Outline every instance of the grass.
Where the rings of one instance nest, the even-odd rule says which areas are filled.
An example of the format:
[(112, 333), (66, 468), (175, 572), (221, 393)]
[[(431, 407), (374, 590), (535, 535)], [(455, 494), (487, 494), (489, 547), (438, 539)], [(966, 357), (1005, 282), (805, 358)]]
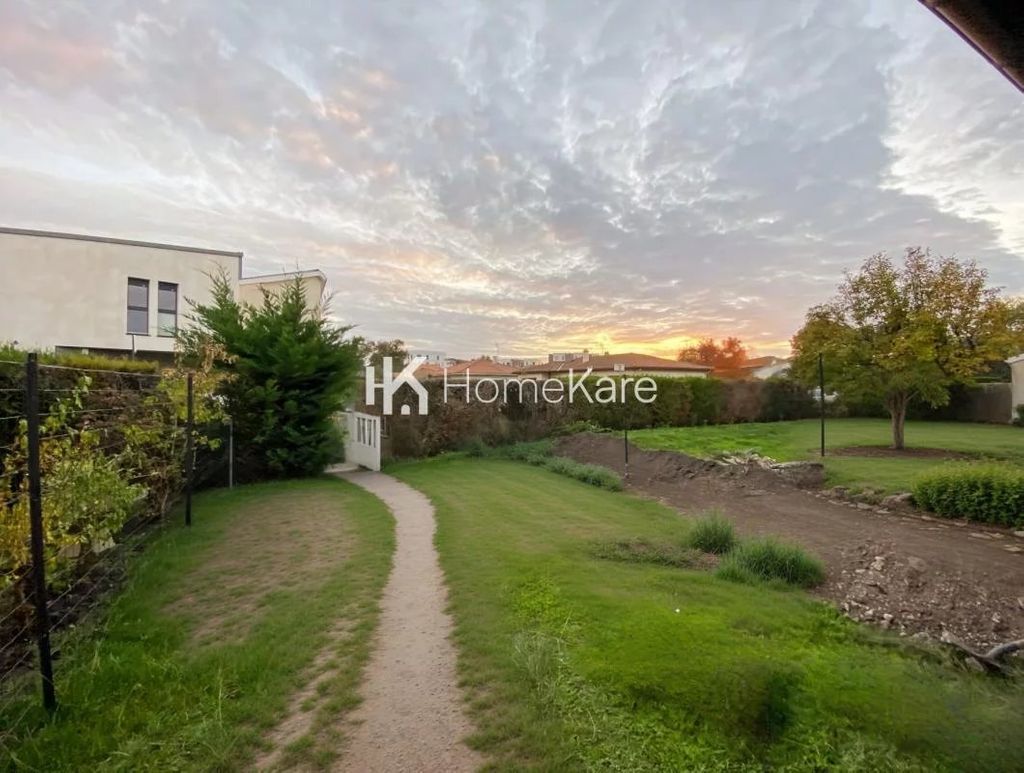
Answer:
[[(257, 485), (210, 492), (196, 498), (194, 527), (168, 526), (131, 566), (128, 585), (104, 613), (80, 628), (59, 637), (60, 658), (55, 665), (59, 712), (49, 721), (38, 707), (38, 681), (32, 674), (13, 687), (13, 702), (0, 715), (0, 749), (18, 770), (245, 770), (265, 743), (266, 734), (287, 711), (291, 697), (311, 678), (318, 655), (330, 652), (322, 667), (337, 669), (326, 675), (314, 706), (313, 733), (301, 738), (289, 752), (291, 759), (324, 765), (340, 739), (332, 737), (326, 719), (356, 702), (355, 690), (377, 615), (377, 600), (390, 567), (394, 527), (389, 512), (376, 498), (345, 482), (327, 479)], [(329, 635), (337, 620), (347, 620), (349, 635), (337, 639)]]
[(690, 547), (708, 553), (721, 555), (728, 553), (736, 546), (737, 540), (732, 524), (717, 513), (713, 513), (695, 521), (688, 536), (688, 543)]
[[(675, 450), (701, 457), (711, 457), (720, 453), (752, 450), (780, 461), (819, 460), (820, 425), (817, 419), (785, 422), (661, 428), (632, 431), (629, 436), (639, 446), (650, 449)], [(888, 446), (892, 441), (889, 421), (878, 419), (829, 419), (826, 426), (826, 456), (823, 460), (829, 483), (858, 489), (871, 488), (887, 492), (910, 491), (917, 476), (949, 462), (925, 458), (881, 458), (851, 455), (828, 455), (828, 450), (853, 446)], [(1024, 466), (1024, 431), (1009, 425), (974, 424), (955, 422), (911, 422), (906, 427), (907, 447), (938, 448), (957, 453)]]
[(808, 588), (821, 584), (825, 578), (824, 566), (816, 559), (809, 556), (799, 547), (782, 543), (770, 538), (742, 542), (724, 558), (717, 571), (719, 578), (748, 583), (760, 581), (767, 582), (780, 581), (785, 584)]
[(438, 511), (437, 543), (449, 586), (461, 675), (478, 730), (471, 742), (489, 755), (495, 770), (910, 770), (1007, 771), (1024, 769), (1024, 696), (1018, 686), (952, 668), (938, 655), (884, 633), (862, 628), (801, 591), (739, 585), (686, 567), (687, 522), (658, 503), (588, 486), (536, 467), (497, 459), (443, 458), (394, 465), (389, 471), (429, 495)]

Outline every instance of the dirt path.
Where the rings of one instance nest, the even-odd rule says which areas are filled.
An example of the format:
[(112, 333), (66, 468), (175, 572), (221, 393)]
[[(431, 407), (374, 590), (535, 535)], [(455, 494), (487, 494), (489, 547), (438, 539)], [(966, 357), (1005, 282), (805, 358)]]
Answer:
[(356, 724), (337, 770), (364, 773), (376, 771), (469, 771), (480, 767), (484, 761), (461, 741), (474, 729), (462, 712), (462, 697), (456, 681), (456, 652), (449, 638), (453, 624), (446, 612), (446, 591), (433, 540), (435, 525), (433, 507), (424, 495), (388, 475), (371, 472), (353, 472), (341, 476), (378, 496), (392, 511), (396, 520), (396, 547), (394, 566), (382, 598), (382, 611), (361, 693), (364, 702), (345, 720)]
[[(826, 561), (830, 577), (820, 592), (853, 617), (909, 634), (949, 635), (960, 640), (986, 645), (1024, 636), (1024, 541), (1006, 530), (936, 518), (829, 500), (820, 492), (796, 488), (767, 470), (742, 466), (725, 468), (675, 452), (642, 450), (631, 445), (629, 489), (655, 497), (689, 514), (718, 508), (744, 535), (774, 535), (801, 544)], [(622, 437), (582, 434), (560, 440), (557, 453), (623, 471)]]

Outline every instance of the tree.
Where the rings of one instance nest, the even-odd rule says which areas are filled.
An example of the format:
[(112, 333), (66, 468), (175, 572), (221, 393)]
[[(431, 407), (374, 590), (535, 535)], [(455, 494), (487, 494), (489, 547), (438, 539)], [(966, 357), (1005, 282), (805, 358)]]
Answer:
[(724, 338), (720, 343), (716, 343), (713, 338), (708, 337), (700, 340), (698, 344), (681, 350), (676, 358), (681, 361), (693, 362), (709, 366), (716, 370), (729, 371), (737, 371), (744, 365), (747, 359), (747, 351), (740, 339), (733, 337)]
[(179, 333), (180, 344), (186, 355), (212, 345), (219, 353), (217, 365), (230, 372), (219, 390), (225, 399), (227, 413), (232, 417), (242, 475), (253, 478), (312, 475), (319, 474), (337, 454), (340, 438), (334, 419), (353, 389), (361, 364), (356, 341), (344, 338), (350, 327), (334, 327), (318, 309), (308, 305), (298, 278), (277, 294), (264, 291), (261, 305), (238, 303), (225, 275), (214, 278), (211, 304), (193, 304), (190, 318), (196, 325)]
[(393, 369), (397, 374), (409, 360), (409, 354), (404, 342), (400, 339), (373, 341), (359, 337), (355, 339), (357, 343), (361, 360), (365, 365), (372, 365), (377, 373), (382, 372), (382, 365), (384, 357), (391, 357), (393, 361)]
[(873, 255), (854, 273), (848, 273), (832, 301), (808, 310), (805, 324), (793, 339), (793, 374), (804, 383), (817, 384), (818, 354), (824, 354), (829, 384), (848, 398), (878, 400), (891, 416), (893, 449), (905, 448), (904, 427), (908, 405), (915, 398), (936, 407), (947, 404), (951, 385), (970, 383), (988, 361), (1003, 358), (1013, 349), (1016, 335), (1007, 324), (1015, 307), (1000, 297), (998, 289), (987, 286), (987, 272), (972, 261), (933, 255), (927, 250), (908, 247), (901, 267), (884, 254)]

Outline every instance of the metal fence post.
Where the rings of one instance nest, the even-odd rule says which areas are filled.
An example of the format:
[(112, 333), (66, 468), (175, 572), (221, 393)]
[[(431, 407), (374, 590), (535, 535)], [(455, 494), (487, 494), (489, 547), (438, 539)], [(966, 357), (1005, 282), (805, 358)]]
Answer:
[(825, 391), (824, 358), (823, 353), (819, 353), (818, 363), (819, 379), (820, 426), (820, 456), (825, 457), (826, 435), (826, 414)]
[(33, 598), (36, 614), (37, 640), (44, 707), (52, 713), (57, 705), (53, 681), (52, 657), (49, 632), (50, 626), (45, 574), (44, 535), (42, 517), (40, 451), (39, 400), (39, 381), (38, 358), (37, 353), (29, 353), (26, 365), (26, 414), (27, 426), (29, 498), (33, 591)]
[(192, 520), (192, 499), (194, 468), (194, 390), (193, 375), (190, 371), (187, 375), (187, 413), (186, 422), (185, 477), (185, 526), (191, 526)]
[(234, 485), (234, 445), (233, 418), (228, 418), (228, 475), (229, 489), (233, 489)]
[(629, 452), (628, 429), (628, 425), (624, 427), (624, 433), (623, 437), (624, 441), (624, 478), (628, 480), (629, 478)]

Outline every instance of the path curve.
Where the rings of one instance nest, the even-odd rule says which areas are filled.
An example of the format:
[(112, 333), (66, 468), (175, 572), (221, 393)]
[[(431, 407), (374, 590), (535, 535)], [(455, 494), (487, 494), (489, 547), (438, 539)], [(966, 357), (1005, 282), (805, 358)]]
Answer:
[(435, 526), (433, 506), (423, 494), (392, 477), (378, 472), (358, 471), (339, 476), (378, 496), (390, 509), (396, 520), (396, 546), (393, 568), (382, 597), (380, 622), (374, 637), (374, 649), (364, 675), (361, 704), (345, 721), (359, 723), (352, 732), (337, 770), (362, 773), (402, 771), (471, 771), (483, 764), (480, 756), (462, 742), (474, 729), (462, 711), (462, 698), (456, 678), (456, 651), (450, 639), (453, 624), (445, 609), (447, 599), (443, 576), (433, 542)]

